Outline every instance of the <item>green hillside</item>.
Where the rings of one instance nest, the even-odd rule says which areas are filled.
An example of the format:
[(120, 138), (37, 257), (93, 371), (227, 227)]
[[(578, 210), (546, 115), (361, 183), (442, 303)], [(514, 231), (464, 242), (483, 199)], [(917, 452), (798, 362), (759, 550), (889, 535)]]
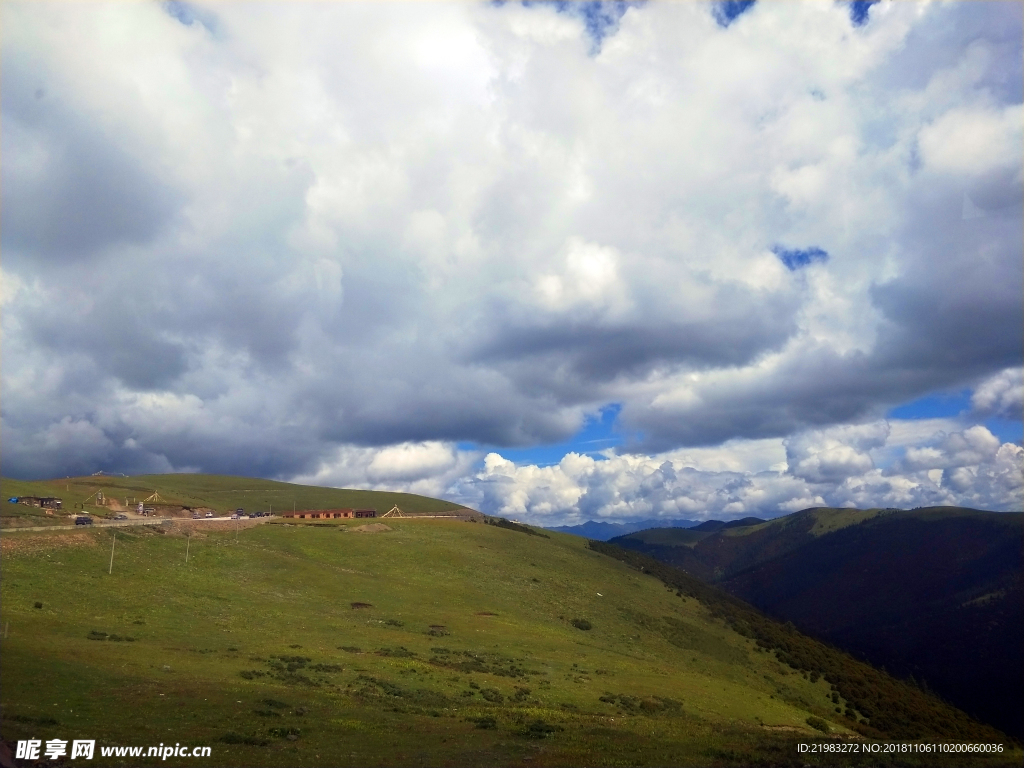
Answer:
[(46, 514), (38, 508), (7, 503), (7, 498), (24, 496), (53, 496), (62, 498), (65, 512), (82, 509), (101, 517), (111, 514), (120, 507), (99, 506), (96, 502), (97, 490), (121, 506), (157, 495), (159, 500), (154, 502), (162, 511), (172, 508), (202, 508), (224, 513), (240, 508), (250, 511), (289, 511), (294, 509), (375, 508), (380, 515), (397, 505), (406, 513), (437, 514), (463, 508), (455, 503), (412, 494), (316, 487), (245, 477), (188, 474), (126, 476), (94, 476), (43, 481), (22, 481), (5, 478), (0, 479), (0, 522), (3, 526), (65, 524), (68, 520)]
[(1024, 590), (1022, 586), (1022, 552), (1024, 548), (1024, 514), (998, 513), (952, 507), (933, 507), (906, 511), (886, 510), (811, 509), (756, 525), (720, 530), (707, 535), (682, 537), (673, 529), (652, 530), (613, 539), (612, 543), (642, 552), (720, 586), (780, 620), (793, 622), (800, 630), (845, 649), (904, 678), (928, 686), (956, 705), (1018, 738), (1024, 738), (1024, 701), (1019, 692), (1024, 671)]
[[(102, 757), (102, 746), (174, 743), (211, 746), (214, 755), (205, 764), (232, 766), (455, 765), (749, 765), (864, 764), (848, 755), (798, 753), (796, 744), (840, 736), (888, 739), (911, 731), (928, 740), (998, 742), (1001, 736), (943, 704), (844, 656), (843, 666), (892, 698), (905, 719), (886, 725), (886, 712), (868, 713), (840, 694), (836, 681), (793, 660), (795, 633), (760, 617), (761, 635), (735, 619), (739, 602), (695, 581), (682, 583), (595, 550), (577, 536), (539, 533), (523, 526), (435, 520), (390, 520), (294, 524), (279, 520), (234, 531), (231, 523), (197, 524), (186, 521), (143, 529), (99, 530), (52, 532), (7, 531), (2, 534), (0, 727), (4, 739), (97, 738), (96, 765), (195, 765), (201, 761)], [(995, 756), (871, 755), (871, 765), (1019, 765), (1020, 750)], [(823, 646), (803, 637), (799, 648), (827, 655)]]

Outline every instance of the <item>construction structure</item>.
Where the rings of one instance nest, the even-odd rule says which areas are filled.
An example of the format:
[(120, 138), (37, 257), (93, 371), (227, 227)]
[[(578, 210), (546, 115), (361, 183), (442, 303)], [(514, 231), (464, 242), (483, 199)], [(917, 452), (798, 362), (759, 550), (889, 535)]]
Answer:
[(406, 514), (396, 505), (381, 517), (384, 518), (422, 519), (441, 519), (462, 520), (467, 519), (465, 515), (459, 513), (459, 509), (445, 514)]

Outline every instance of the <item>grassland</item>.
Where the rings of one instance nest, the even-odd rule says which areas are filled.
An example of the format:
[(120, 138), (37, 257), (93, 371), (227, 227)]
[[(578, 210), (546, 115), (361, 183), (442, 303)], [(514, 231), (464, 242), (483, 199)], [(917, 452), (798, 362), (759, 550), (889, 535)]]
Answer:
[[(209, 509), (217, 513), (225, 513), (240, 508), (250, 511), (289, 511), (294, 509), (375, 508), (381, 515), (396, 504), (406, 513), (438, 514), (460, 509), (459, 504), (412, 494), (315, 487), (253, 478), (213, 475), (171, 474), (124, 477), (94, 476), (42, 481), (22, 481), (5, 478), (0, 479), (0, 524), (7, 527), (67, 524), (66, 514), (79, 510), (104, 518), (125, 506), (125, 502), (132, 503), (158, 495), (158, 505), (163, 509), (178, 507)], [(53, 496), (62, 498), (64, 515), (47, 515), (44, 510), (24, 505), (7, 503), (8, 498), (22, 496)], [(96, 504), (98, 490), (115, 504), (111, 506)]]
[(708, 534), (657, 528), (615, 539), (610, 542), (646, 554), (719, 586), (781, 621), (790, 621), (803, 632), (832, 644), (931, 690), (981, 720), (1018, 739), (1024, 738), (1021, 687), (1024, 636), (1021, 553), (1024, 549), (1024, 519), (1021, 513), (999, 513), (952, 507), (935, 507), (910, 510), (811, 509), (756, 525), (724, 529)]
[[(281, 521), (239, 530), (195, 532), (186, 540), (183, 526), (118, 531), (112, 573), (108, 574), (113, 530), (3, 534), (1, 693), (3, 739), (96, 738), (98, 745), (212, 745), (213, 758), (176, 763), (234, 766), (457, 765), (806, 765), (819, 760), (795, 748), (824, 734), (808, 725), (808, 718), (819, 717), (833, 735), (853, 736), (829, 683), (797, 671), (714, 615), (707, 602), (678, 594), (661, 580), (588, 548), (586, 541), (569, 535), (538, 536), (481, 523), (388, 519), (388, 531), (360, 532), (364, 520), (290, 526)], [(946, 765), (1019, 765), (1020, 751), (997, 757), (948, 759)], [(95, 765), (146, 765), (146, 761), (96, 755)], [(936, 765), (935, 755), (922, 759), (900, 755), (891, 764)], [(865, 764), (865, 760), (829, 754), (821, 764)], [(890, 764), (885, 754), (872, 756), (870, 765)]]

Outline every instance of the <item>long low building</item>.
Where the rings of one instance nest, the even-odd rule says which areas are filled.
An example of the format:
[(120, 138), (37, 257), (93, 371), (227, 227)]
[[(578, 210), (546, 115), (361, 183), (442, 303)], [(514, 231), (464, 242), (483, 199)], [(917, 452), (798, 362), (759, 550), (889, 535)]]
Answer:
[(363, 518), (376, 518), (376, 509), (334, 509), (332, 510), (299, 510), (285, 513), (281, 516), (285, 518), (308, 519), (340, 519)]
[(43, 508), (54, 509), (62, 509), (62, 499), (55, 497), (46, 497), (25, 496), (8, 499), (12, 503), (16, 503)]

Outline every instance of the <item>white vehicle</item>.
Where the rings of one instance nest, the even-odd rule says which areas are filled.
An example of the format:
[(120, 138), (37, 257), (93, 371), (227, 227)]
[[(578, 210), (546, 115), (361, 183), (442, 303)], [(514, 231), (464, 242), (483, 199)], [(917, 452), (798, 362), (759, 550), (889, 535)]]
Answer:
[(215, 516), (214, 515), (212, 511), (209, 511), (205, 513), (205, 517), (207, 518), (211, 518)]

